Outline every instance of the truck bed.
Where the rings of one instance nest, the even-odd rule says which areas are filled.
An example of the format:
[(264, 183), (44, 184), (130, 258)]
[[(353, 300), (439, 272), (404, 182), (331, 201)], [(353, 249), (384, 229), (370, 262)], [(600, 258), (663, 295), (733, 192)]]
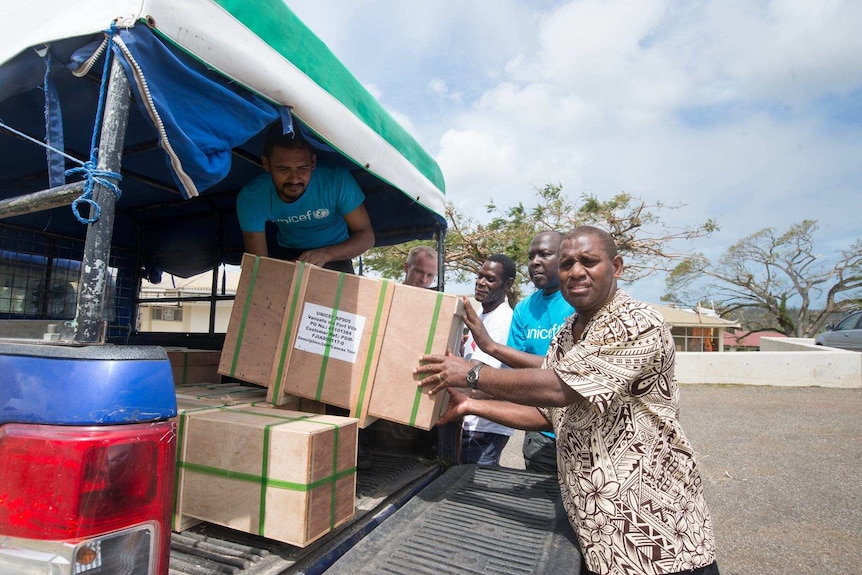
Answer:
[(461, 465), (452, 468), (421, 492), (382, 525), (326, 570), (327, 575), (368, 575), (380, 573), (399, 575), (483, 574), (516, 575), (580, 573), (581, 558), (575, 537), (562, 506), (558, 482), (555, 476), (505, 468), (485, 468), (472, 465)]
[(512, 575), (579, 573), (582, 563), (575, 536), (562, 508), (557, 480), (554, 476), (504, 468), (483, 468), (472, 465), (455, 466), (440, 476), (438, 467), (404, 457), (375, 456), (375, 469), (358, 474), (357, 515), (351, 523), (303, 549), (204, 523), (173, 537), (170, 575), (201, 575), (208, 574), (259, 575), (299, 574), (355, 575), (389, 573), (394, 575), (492, 573)]
[(393, 455), (373, 453), (373, 469), (357, 471), (356, 514), (351, 521), (305, 548), (301, 548), (207, 523), (203, 523), (172, 536), (170, 575), (201, 575), (218, 574), (241, 575), (275, 575), (279, 574), (320, 573), (347, 550), (439, 475), (440, 469), (438, 463), (407, 455)]

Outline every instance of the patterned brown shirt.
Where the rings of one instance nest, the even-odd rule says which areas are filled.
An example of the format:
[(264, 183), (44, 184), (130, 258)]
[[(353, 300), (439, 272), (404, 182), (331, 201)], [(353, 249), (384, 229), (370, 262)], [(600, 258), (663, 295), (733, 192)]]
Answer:
[(541, 408), (557, 434), (559, 474), (564, 507), (578, 535), (588, 569), (602, 575), (660, 575), (703, 567), (716, 560), (711, 518), (703, 497), (701, 479), (692, 451), (678, 420), (679, 389), (674, 377), (675, 350), (670, 331), (660, 314), (618, 289), (612, 301), (595, 314), (578, 343), (573, 340), (572, 326), (577, 316), (570, 317), (552, 342), (544, 363), (586, 400), (563, 408)]

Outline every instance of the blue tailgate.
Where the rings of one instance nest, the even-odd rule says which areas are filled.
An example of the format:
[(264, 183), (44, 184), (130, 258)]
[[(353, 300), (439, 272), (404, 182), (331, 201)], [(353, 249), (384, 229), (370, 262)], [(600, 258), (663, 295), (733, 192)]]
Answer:
[(176, 415), (176, 402), (170, 365), (164, 349), (152, 346), (90, 346), (78, 347), (16, 343), (0, 343), (0, 424), (15, 422), (54, 425), (110, 425), (149, 422), (167, 419)]

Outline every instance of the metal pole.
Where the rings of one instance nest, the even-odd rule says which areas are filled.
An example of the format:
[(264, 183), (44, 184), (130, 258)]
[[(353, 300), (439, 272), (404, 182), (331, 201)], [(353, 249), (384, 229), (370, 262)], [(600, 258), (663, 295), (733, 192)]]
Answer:
[[(104, 343), (106, 335), (106, 323), (103, 318), (105, 293), (108, 280), (111, 244), (117, 198), (112, 190), (98, 184), (94, 186), (93, 199), (101, 208), (100, 219), (89, 225), (85, 244), (77, 309), (75, 341), (79, 343)], [(97, 169), (120, 172), (124, 139), (128, 120), (130, 96), (129, 84), (121, 63), (115, 58), (112, 62), (101, 130)]]
[(444, 252), (445, 240), (445, 233), (439, 225), (435, 236), (437, 241), (438, 263), (438, 291), (445, 291), (445, 283), (444, 272), (445, 268), (444, 264), (445, 256)]
[(84, 191), (84, 182), (76, 182), (58, 187), (31, 193), (26, 195), (0, 200), (0, 219), (32, 213), (69, 205)]

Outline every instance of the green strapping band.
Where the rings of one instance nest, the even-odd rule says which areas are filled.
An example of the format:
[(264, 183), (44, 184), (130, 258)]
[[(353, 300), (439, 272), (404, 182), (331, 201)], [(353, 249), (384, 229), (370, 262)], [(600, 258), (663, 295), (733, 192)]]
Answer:
[[(437, 296), (431, 324), (428, 335), (425, 348), (425, 354), (431, 354), (433, 343), (443, 299), (443, 292), (438, 292)], [(414, 426), (418, 412), (423, 388), (417, 386), (414, 396), (414, 400), (410, 420), (410, 425)]]
[(336, 426), (334, 429), (333, 448), (332, 474), (333, 480), (330, 484), (330, 531), (334, 529), (336, 518), (336, 483), (338, 479), (337, 463), (339, 450), (339, 434), (340, 428)]
[[(267, 485), (276, 488), (287, 490), (303, 492), (307, 492), (317, 487), (330, 483), (334, 484), (335, 482), (356, 472), (356, 466), (345, 469), (332, 475), (307, 484), (271, 479), (266, 480)], [(179, 466), (183, 469), (208, 475), (259, 484), (263, 484), (263, 478), (257, 475), (232, 471), (200, 464), (185, 462), (180, 462)]]
[(280, 397), (283, 384), (282, 378), (284, 371), (287, 352), (289, 346), (292, 327), (296, 317), (300, 293), (300, 288), (305, 270), (305, 262), (296, 262), (296, 270), (292, 287), (292, 292), (287, 324), (282, 339), (282, 347), (280, 351), (279, 361), (276, 378), (273, 397), (273, 403), (277, 403)]
[(193, 397), (196, 399), (206, 399), (212, 397), (222, 397), (227, 395), (259, 394), (263, 391), (263, 387), (259, 389), (254, 389), (240, 390), (234, 389), (226, 390), (198, 395)]
[(325, 375), (331, 349), (332, 336), (335, 328), (338, 311), (338, 307), (343, 288), (345, 273), (341, 272), (339, 275), (338, 283), (332, 307), (332, 313), (327, 334), (317, 388), (314, 400), (321, 401), (322, 394), (325, 381)]
[[(337, 470), (340, 425), (330, 422), (313, 420), (320, 414), (310, 414), (299, 417), (282, 416), (275, 413), (262, 413), (238, 410), (229, 406), (205, 407), (185, 411), (181, 416), (181, 425), (184, 424), (186, 412), (214, 409), (221, 411), (246, 414), (280, 420), (265, 426), (262, 451), (261, 476), (187, 462), (177, 462), (175, 482), (174, 514), (176, 518), (177, 493), (179, 473), (180, 468), (201, 473), (225, 478), (257, 483), (260, 485), (259, 516), (258, 535), (264, 536), (266, 505), (266, 489), (270, 486), (277, 488), (303, 492), (307, 492), (319, 486), (330, 484), (330, 530), (334, 529), (336, 518), (336, 505), (337, 481), (356, 472), (355, 465), (340, 472)], [(273, 427), (298, 421), (306, 421), (332, 427), (334, 432), (332, 470), (332, 475), (307, 484), (277, 480), (269, 478), (269, 458), (271, 431)], [(182, 430), (179, 435), (182, 439)]]
[(245, 302), (244, 301), (243, 311), (232, 361), (230, 372), (230, 376), (235, 376), (236, 369), (241, 348), (248, 315), (251, 307), (252, 297), (258, 273), (260, 260), (260, 256), (255, 256), (253, 267)]
[(372, 331), (364, 369), (356, 404), (356, 412), (357, 416), (361, 416), (362, 412), (374, 354), (376, 350), (376, 346), (377, 336), (380, 328), (382, 316), (384, 310), (385, 298), (389, 282), (388, 280), (382, 278), (377, 308), (374, 319)]
[(274, 423), (266, 425), (264, 429), (264, 435), (262, 451), (261, 487), (260, 491), (259, 512), (259, 518), (258, 535), (264, 536), (266, 505), (267, 480), (269, 473), (269, 461), (270, 431), (272, 426), (285, 424), (289, 422), (283, 422)]

